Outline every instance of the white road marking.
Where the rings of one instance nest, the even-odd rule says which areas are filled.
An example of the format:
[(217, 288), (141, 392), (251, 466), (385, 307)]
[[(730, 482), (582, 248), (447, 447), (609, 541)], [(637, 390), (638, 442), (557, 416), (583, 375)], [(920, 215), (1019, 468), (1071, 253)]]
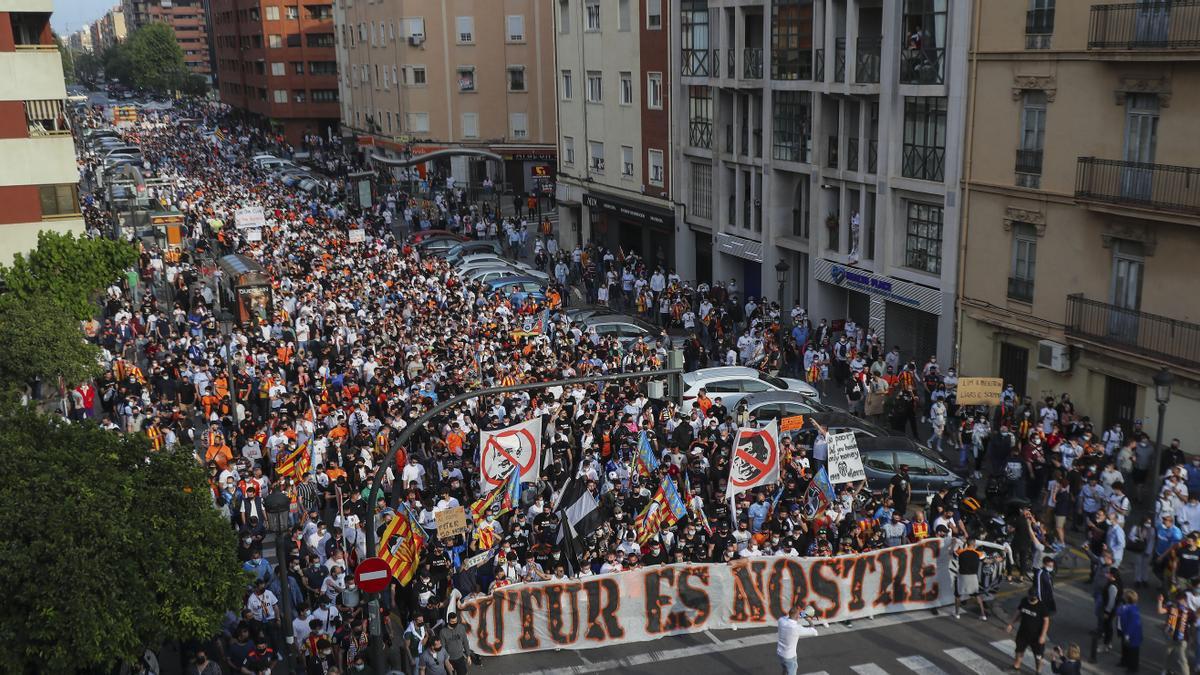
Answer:
[(945, 650), (944, 653), (948, 656), (961, 664), (970, 671), (979, 675), (1000, 675), (1003, 671), (985, 658), (965, 647), (961, 647)]
[(851, 670), (860, 675), (888, 675), (886, 670), (873, 663), (868, 663), (859, 665), (851, 666)]
[(899, 663), (915, 673), (923, 675), (948, 675), (945, 671), (932, 662), (921, 656), (918, 655), (914, 656), (908, 656), (897, 659)]
[[(1005, 639), (991, 642), (991, 646), (1005, 654), (1009, 658), (1015, 658), (1015, 641), (1011, 639)], [(1022, 671), (1034, 672), (1034, 667), (1035, 659), (1031, 651), (1026, 650), (1025, 656), (1022, 661)], [(1048, 654), (1046, 660), (1049, 661)]]
[[(758, 634), (726, 640), (711, 644), (702, 644), (635, 654), (620, 658), (528, 672), (524, 675), (577, 675), (600, 672), (617, 672), (656, 663), (704, 656), (747, 648), (755, 648), (776, 644), (777, 632), (773, 629)], [(945, 614), (935, 615), (926, 611), (879, 616), (868, 624), (856, 620), (854, 627), (848, 628), (840, 624), (834, 624), (828, 628), (818, 627), (818, 636), (840, 634), (938, 618), (945, 618)], [(802, 640), (811, 638), (802, 636)], [(874, 671), (878, 673), (887, 671)]]
[(828, 675), (830, 674), (826, 671), (815, 671), (813, 672), (803, 674), (805, 675)]
[(709, 631), (711, 630), (706, 630), (702, 633), (706, 636), (715, 644), (720, 644), (723, 642)]

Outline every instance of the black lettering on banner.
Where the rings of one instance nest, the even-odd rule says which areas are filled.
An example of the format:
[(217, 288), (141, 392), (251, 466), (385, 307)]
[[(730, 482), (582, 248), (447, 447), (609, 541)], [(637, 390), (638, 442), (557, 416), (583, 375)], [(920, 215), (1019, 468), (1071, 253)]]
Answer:
[(853, 560), (853, 571), (848, 609), (853, 612), (862, 610), (865, 606), (863, 594), (863, 587), (867, 572), (875, 573), (876, 567), (876, 554), (859, 556)]
[[(707, 591), (710, 581), (709, 567), (705, 566), (686, 567), (680, 570), (677, 579), (677, 590), (679, 601), (682, 606), (695, 612), (691, 619), (681, 618), (678, 623), (687, 627), (698, 627), (704, 625), (711, 614), (711, 599)], [(688, 584), (689, 579), (699, 579), (704, 587), (698, 587)], [(682, 617), (686, 617), (686, 611), (677, 613)]]
[(813, 595), (828, 601), (828, 605), (823, 608), (817, 607), (817, 618), (828, 619), (836, 616), (840, 609), (840, 598), (839, 585), (835, 579), (825, 576), (821, 573), (828, 567), (836, 575), (839, 562), (829, 560), (816, 560), (810, 566), (810, 580), (809, 587)]
[[(808, 592), (808, 584), (804, 568), (798, 560), (786, 558), (775, 561), (768, 583), (768, 594), (771, 616), (776, 619), (787, 614), (790, 609), (805, 600)], [(784, 583), (785, 573), (790, 579), (790, 588), (785, 588)], [(788, 600), (784, 601), (785, 589), (790, 591)]]
[[(588, 603), (588, 619), (585, 637), (591, 640), (602, 641), (609, 639), (624, 637), (624, 633), (617, 616), (620, 603), (620, 592), (616, 581), (610, 578), (589, 580), (584, 583), (584, 589), (587, 593)], [(602, 601), (601, 595), (606, 596)]]
[(764, 622), (766, 611), (762, 588), (763, 582), (763, 573), (766, 567), (766, 561), (751, 560), (753, 561), (737, 561), (731, 564), (734, 590), (733, 609), (731, 621), (738, 622)]
[[(496, 655), (501, 651), (504, 641), (504, 596), (503, 591), (498, 591), (489, 596), (483, 596), (476, 600), (472, 612), (476, 607), (478, 611), (478, 619), (475, 644), (476, 650), (489, 655)], [(488, 619), (490, 613), (492, 621), (492, 631), (489, 631)], [(494, 639), (490, 638), (494, 633)]]
[[(559, 645), (569, 645), (575, 643), (578, 637), (579, 629), (579, 616), (578, 597), (581, 587), (577, 582), (566, 584), (554, 584), (545, 588), (545, 595), (547, 614), (548, 633), (553, 641)], [(563, 614), (563, 599), (561, 595), (565, 592), (570, 594), (571, 629), (568, 635), (563, 633), (565, 622)]]
[[(521, 628), (519, 644), (522, 649), (529, 651), (539, 649), (540, 643), (534, 629), (534, 620), (535, 616), (534, 605), (540, 610), (544, 604), (543, 597), (543, 589), (537, 586), (524, 586), (519, 589), (519, 612)], [(514, 593), (510, 598), (518, 594)]]
[[(670, 568), (661, 568), (657, 570), (646, 570), (643, 578), (644, 586), (646, 629), (649, 634), (663, 633), (662, 608), (670, 604), (672, 599), (661, 592), (661, 582), (665, 580), (673, 585), (675, 578), (675, 571)], [(665, 629), (670, 630), (670, 625)]]
[[(933, 539), (911, 549), (909, 582), (910, 586), (910, 592), (909, 601), (914, 602), (921, 602), (936, 601), (939, 594), (939, 585), (936, 580), (936, 562), (941, 545), (941, 540)], [(934, 564), (926, 564), (926, 553), (933, 551)], [(933, 580), (927, 587), (927, 580)]]
[(889, 604), (904, 604), (907, 600), (907, 586), (906, 582), (908, 558), (908, 552), (906, 548), (896, 548), (888, 549), (893, 567), (890, 588), (890, 599)]

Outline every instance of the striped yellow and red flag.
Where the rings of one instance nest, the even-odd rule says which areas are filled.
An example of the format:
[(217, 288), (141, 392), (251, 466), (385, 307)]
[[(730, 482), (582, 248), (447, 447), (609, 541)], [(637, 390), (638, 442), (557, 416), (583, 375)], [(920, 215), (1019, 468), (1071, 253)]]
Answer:
[(489, 526), (479, 526), (475, 532), (475, 540), (478, 550), (483, 551), (489, 550), (495, 546), (498, 538), (494, 529)]
[(377, 555), (386, 562), (392, 575), (402, 585), (407, 585), (414, 575), (419, 563), (420, 553), (426, 541), (426, 534), (406, 507), (402, 505), (400, 509), (385, 529), (381, 537)]
[(279, 476), (284, 476), (299, 480), (300, 476), (308, 473), (311, 469), (311, 454), (309, 451), (309, 440), (306, 440), (293, 452), (285, 457), (276, 468), (276, 474)]

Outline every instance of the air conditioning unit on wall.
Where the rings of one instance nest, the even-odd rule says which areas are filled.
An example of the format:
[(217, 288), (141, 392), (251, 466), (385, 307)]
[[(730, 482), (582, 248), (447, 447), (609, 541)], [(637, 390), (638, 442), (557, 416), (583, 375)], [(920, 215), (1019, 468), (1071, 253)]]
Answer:
[(1045, 368), (1057, 372), (1068, 372), (1071, 368), (1070, 348), (1066, 345), (1050, 340), (1039, 340), (1038, 345), (1037, 363), (1038, 367)]
[(422, 34), (414, 34), (409, 36), (409, 44), (414, 47), (419, 46), (423, 44), (425, 40), (425, 36)]

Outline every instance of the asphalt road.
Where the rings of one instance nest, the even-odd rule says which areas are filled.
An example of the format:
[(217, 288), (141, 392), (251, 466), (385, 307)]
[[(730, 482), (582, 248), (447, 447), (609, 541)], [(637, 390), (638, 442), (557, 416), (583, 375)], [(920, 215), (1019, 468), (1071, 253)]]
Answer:
[[(972, 606), (958, 619), (953, 618), (953, 607), (943, 608), (938, 615), (924, 611), (854, 622), (850, 627), (838, 624), (819, 628), (817, 638), (803, 638), (799, 644), (799, 674), (853, 675), (970, 673), (992, 675), (1011, 670), (1013, 642), (1003, 628), (1027, 587), (1011, 583), (992, 603), (993, 616), (983, 623)], [(554, 651), (490, 658), (474, 673), (522, 673), (531, 675), (605, 673), (668, 675), (768, 674), (780, 672), (775, 652), (775, 630), (724, 630), (581, 651)], [(1100, 653), (1096, 662), (1089, 662), (1090, 632), (1095, 624), (1085, 562), (1076, 567), (1060, 568), (1056, 590), (1058, 613), (1052, 620), (1046, 655), (1054, 645), (1078, 642), (1084, 651), (1084, 671), (1091, 673), (1117, 673), (1118, 647), (1111, 653)], [(1165, 647), (1150, 597), (1142, 600), (1145, 641), (1142, 650), (1142, 672), (1159, 672)], [(1026, 655), (1023, 672), (1033, 673), (1031, 655)], [(1041, 672), (1051, 672), (1047, 661)]]

